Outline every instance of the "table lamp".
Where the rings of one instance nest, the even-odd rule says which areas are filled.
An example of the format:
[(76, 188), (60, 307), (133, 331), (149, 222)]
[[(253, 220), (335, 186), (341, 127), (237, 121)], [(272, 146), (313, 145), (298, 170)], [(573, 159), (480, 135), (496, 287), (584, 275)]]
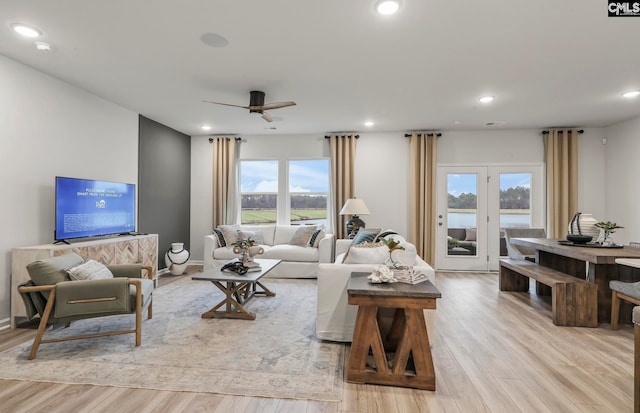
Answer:
[(371, 213), (362, 199), (352, 198), (346, 201), (339, 213), (341, 215), (352, 215), (351, 219), (346, 221), (345, 224), (346, 230), (349, 238), (353, 238), (360, 228), (365, 228), (365, 222), (360, 219), (358, 215), (367, 215)]

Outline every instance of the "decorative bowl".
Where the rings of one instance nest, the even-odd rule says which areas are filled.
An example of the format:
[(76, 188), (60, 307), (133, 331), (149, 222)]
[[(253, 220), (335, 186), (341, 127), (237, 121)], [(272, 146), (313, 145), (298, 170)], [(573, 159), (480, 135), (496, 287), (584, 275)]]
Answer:
[(586, 243), (592, 241), (593, 237), (590, 235), (568, 234), (566, 237), (567, 240), (577, 244)]

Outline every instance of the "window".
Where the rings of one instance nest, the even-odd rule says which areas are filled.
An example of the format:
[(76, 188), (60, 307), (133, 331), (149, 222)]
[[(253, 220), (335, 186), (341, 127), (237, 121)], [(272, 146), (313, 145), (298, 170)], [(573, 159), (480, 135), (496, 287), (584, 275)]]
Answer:
[(307, 159), (305, 160), (242, 160), (240, 164), (241, 224), (289, 223), (294, 225), (315, 224), (327, 224), (328, 210), (329, 178), (329, 159)]
[(253, 224), (276, 223), (277, 219), (278, 179), (278, 160), (259, 160), (257, 161), (241, 161), (240, 166), (241, 216), (241, 224)]
[(290, 201), (289, 208), (289, 219), (291, 224), (322, 224), (327, 225), (328, 197), (329, 187), (329, 160), (325, 159), (316, 159), (312, 160), (293, 160), (289, 161), (289, 197)]

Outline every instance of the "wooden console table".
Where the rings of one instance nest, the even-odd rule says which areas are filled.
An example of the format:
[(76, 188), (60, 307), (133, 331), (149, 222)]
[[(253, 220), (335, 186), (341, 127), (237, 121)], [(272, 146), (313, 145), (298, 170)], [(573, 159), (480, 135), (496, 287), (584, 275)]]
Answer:
[(12, 251), (11, 265), (12, 269), (11, 278), (11, 328), (16, 328), (17, 319), (26, 319), (26, 313), (23, 301), (17, 290), (18, 285), (30, 279), (26, 268), (27, 264), (40, 259), (66, 254), (72, 252), (76, 253), (86, 260), (93, 259), (104, 264), (118, 264), (139, 263), (152, 268), (152, 273), (148, 276), (157, 283), (158, 234), (147, 234), (149, 235), (121, 236), (87, 241), (73, 242), (69, 244), (47, 244), (15, 248)]
[[(348, 304), (359, 305), (347, 369), (347, 381), (354, 383), (367, 383), (398, 386), (430, 390), (435, 390), (436, 380), (428, 335), (423, 310), (436, 308), (436, 299), (442, 295), (431, 282), (427, 281), (414, 285), (400, 283), (386, 284), (369, 284), (367, 277), (368, 273), (352, 273), (348, 286)], [(384, 332), (380, 320), (379, 310), (385, 308), (395, 309), (392, 323), (388, 330)]]
[[(563, 273), (586, 280), (597, 285), (598, 323), (607, 323), (611, 322), (611, 297), (612, 293), (609, 287), (609, 280), (640, 281), (640, 271), (623, 270), (621, 265), (616, 264), (616, 258), (640, 258), (640, 249), (626, 246), (622, 248), (599, 248), (565, 245), (559, 244), (558, 240), (537, 238), (514, 238), (509, 241), (514, 244), (534, 248), (536, 252), (536, 263), (542, 266), (554, 269)], [(631, 306), (621, 308), (620, 323), (631, 323)], [(539, 291), (544, 295), (544, 291)]]

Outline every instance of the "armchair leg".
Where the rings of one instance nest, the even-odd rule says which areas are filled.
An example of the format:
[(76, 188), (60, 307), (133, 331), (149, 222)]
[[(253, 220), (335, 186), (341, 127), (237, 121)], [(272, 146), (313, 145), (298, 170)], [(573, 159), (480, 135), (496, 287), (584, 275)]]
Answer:
[(142, 317), (142, 295), (141, 286), (139, 283), (136, 287), (136, 325), (135, 329), (136, 341), (136, 346), (141, 346), (141, 339)]
[(42, 338), (47, 327), (47, 323), (49, 318), (52, 311), (55, 300), (55, 296), (56, 290), (52, 289), (43, 314), (34, 340), (30, 354), (28, 358), (30, 360), (35, 358), (39, 348)]
[(619, 315), (620, 305), (620, 300), (616, 291), (612, 291), (611, 312), (611, 329), (613, 330), (617, 330), (618, 328)]
[(152, 297), (148, 307), (148, 319), (152, 319), (152, 307), (153, 305), (152, 300), (153, 300)]

